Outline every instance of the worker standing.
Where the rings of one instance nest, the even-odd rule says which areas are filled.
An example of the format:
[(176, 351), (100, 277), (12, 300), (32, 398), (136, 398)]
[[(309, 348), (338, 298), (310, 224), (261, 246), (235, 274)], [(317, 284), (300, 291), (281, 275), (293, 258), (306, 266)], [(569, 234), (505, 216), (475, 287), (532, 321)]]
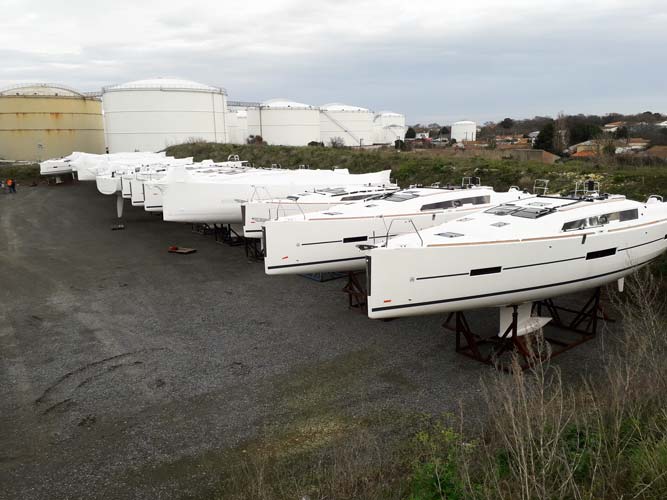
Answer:
[(15, 182), (13, 179), (9, 178), (8, 180), (7, 178), (6, 184), (8, 188), (9, 193), (16, 193), (16, 189)]

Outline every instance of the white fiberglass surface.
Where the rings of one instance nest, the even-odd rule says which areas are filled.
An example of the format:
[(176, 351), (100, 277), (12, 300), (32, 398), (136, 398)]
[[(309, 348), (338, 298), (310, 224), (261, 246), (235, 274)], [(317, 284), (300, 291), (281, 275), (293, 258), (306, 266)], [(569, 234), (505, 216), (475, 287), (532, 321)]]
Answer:
[(605, 199), (585, 200), (576, 200), (568, 198), (557, 198), (534, 197), (496, 206), (446, 223), (423, 231), (418, 235), (405, 235), (391, 241), (388, 247), (406, 247), (514, 240), (551, 237), (579, 231), (599, 232), (637, 223), (646, 210), (646, 204), (626, 199), (622, 196), (611, 196)]

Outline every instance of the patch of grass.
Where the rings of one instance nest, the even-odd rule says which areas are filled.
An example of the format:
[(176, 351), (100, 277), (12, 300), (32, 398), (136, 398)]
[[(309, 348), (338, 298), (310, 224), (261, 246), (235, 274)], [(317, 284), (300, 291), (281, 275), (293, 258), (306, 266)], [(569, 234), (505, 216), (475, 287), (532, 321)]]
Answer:
[(500, 190), (507, 190), (512, 184), (531, 191), (535, 179), (548, 179), (551, 193), (573, 191), (576, 182), (591, 179), (599, 180), (603, 191), (623, 194), (641, 200), (652, 194), (667, 194), (667, 169), (662, 165), (622, 164), (613, 161), (601, 162), (570, 161), (552, 165), (543, 164), (538, 162), (503, 159), (468, 158), (428, 154), (418, 151), (400, 152), (390, 148), (371, 150), (360, 150), (345, 148), (299, 147), (256, 145), (237, 145), (196, 142), (167, 147), (168, 154), (178, 157), (192, 156), (198, 161), (209, 158), (218, 161), (226, 160), (229, 154), (235, 154), (259, 166), (267, 166), (278, 163), (284, 167), (294, 168), (300, 165), (308, 165), (312, 168), (347, 168), (353, 173), (363, 173), (391, 168), (393, 179), (403, 187), (413, 184), (429, 185), (435, 183), (460, 185), (462, 177), (473, 176), (480, 177), (484, 184), (491, 185)]
[(26, 183), (39, 182), (44, 179), (40, 177), (40, 168), (38, 164), (0, 164), (0, 179), (5, 180), (9, 178), (13, 179), (21, 183)]

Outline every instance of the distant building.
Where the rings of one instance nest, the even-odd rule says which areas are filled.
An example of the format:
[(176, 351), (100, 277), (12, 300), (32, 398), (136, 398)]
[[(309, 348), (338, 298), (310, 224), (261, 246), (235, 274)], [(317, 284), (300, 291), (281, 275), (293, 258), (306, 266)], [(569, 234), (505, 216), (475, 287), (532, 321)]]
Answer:
[(622, 121), (615, 121), (617, 122), (612, 122), (608, 123), (603, 126), (603, 131), (608, 133), (612, 133), (616, 132), (619, 128), (623, 127), (627, 124), (626, 123)]
[(528, 136), (529, 141), (533, 147), (539, 135), (540, 131), (534, 131), (527, 134)]
[(471, 121), (459, 121), (452, 124), (451, 129), (451, 139), (458, 141), (456, 142), (471, 141), (475, 141), (477, 133), (477, 126), (475, 122)]
[(645, 155), (650, 157), (659, 158), (667, 160), (667, 146), (663, 145), (658, 146), (654, 146), (645, 151)]
[(667, 119), (666, 121), (660, 122), (656, 124), (657, 127), (666, 128), (667, 128)]

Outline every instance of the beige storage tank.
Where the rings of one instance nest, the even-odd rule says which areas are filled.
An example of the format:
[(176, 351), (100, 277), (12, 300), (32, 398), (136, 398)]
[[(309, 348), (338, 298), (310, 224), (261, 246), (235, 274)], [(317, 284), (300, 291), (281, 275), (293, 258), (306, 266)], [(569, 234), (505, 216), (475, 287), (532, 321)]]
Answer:
[(91, 153), (104, 153), (105, 147), (101, 99), (85, 95), (73, 89), (61, 85), (29, 83), (14, 86), (0, 90), (0, 159), (37, 161), (69, 155), (75, 151)]

